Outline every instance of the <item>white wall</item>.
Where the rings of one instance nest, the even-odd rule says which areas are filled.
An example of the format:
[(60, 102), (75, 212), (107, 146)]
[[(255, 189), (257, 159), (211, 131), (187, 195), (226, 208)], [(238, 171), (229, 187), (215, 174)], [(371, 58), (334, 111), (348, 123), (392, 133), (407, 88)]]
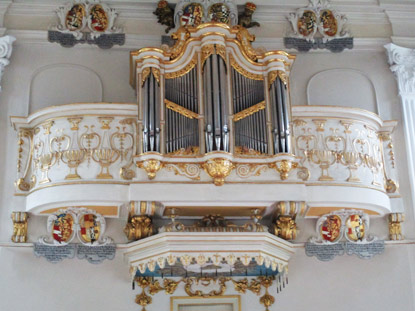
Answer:
[[(320, 262), (313, 258), (306, 257), (303, 248), (299, 247), (290, 264), (290, 284), (277, 298), (272, 310), (374, 310), (414, 310), (413, 291), (415, 247), (410, 244), (387, 245), (385, 253), (369, 261), (361, 260), (351, 256), (344, 256), (327, 263)], [(114, 261), (107, 261), (100, 265), (94, 265), (75, 259), (56, 264), (49, 264), (45, 259), (34, 257), (32, 248), (0, 247), (0, 310), (16, 310), (29, 308), (34, 311), (47, 310), (140, 310), (134, 302), (134, 297), (139, 291), (132, 292), (127, 268), (119, 251)], [(6, 69), (2, 82), (3, 90), (0, 96), (0, 196), (0, 243), (9, 242), (12, 230), (10, 215), (12, 211), (24, 210), (24, 197), (13, 197), (16, 165), (16, 135), (9, 122), (9, 115), (26, 116), (30, 110), (31, 94), (35, 94), (35, 108), (43, 106), (41, 95), (31, 88), (31, 80), (40, 69), (50, 65), (67, 64), (77, 67), (88, 68), (88, 72), (93, 71), (102, 83), (102, 101), (119, 102), (135, 102), (135, 94), (129, 83), (129, 51), (119, 49), (103, 50), (87, 46), (65, 49), (55, 44), (28, 44), (16, 42), (10, 65)], [(338, 54), (326, 53), (298, 54), (291, 76), (291, 97), (294, 105), (307, 105), (307, 84), (315, 74), (325, 70), (343, 68), (361, 71), (370, 80), (374, 87), (380, 114), (383, 119), (402, 119), (395, 80), (386, 63), (386, 55), (381, 52), (351, 52)], [(405, 228), (407, 239), (415, 239), (412, 205), (409, 195), (404, 143), (401, 124), (396, 132), (395, 147), (400, 176), (400, 183), (407, 217)], [(32, 243), (41, 235), (46, 233), (46, 219), (38, 217), (29, 220), (29, 238)], [(123, 222), (111, 219), (108, 223), (108, 234), (119, 243), (126, 243), (126, 238), (122, 235)], [(300, 221), (300, 235), (297, 242), (303, 242), (314, 233), (314, 221)], [(160, 292), (148, 310), (168, 310), (169, 297)], [(242, 297), (244, 311), (265, 309), (258, 304), (258, 297), (251, 295)], [(383, 219), (374, 219), (373, 231), (382, 238), (387, 236), (387, 222)], [(37, 80), (35, 89), (53, 92), (53, 87), (57, 87), (56, 82), (46, 85), (47, 80)], [(76, 90), (76, 83), (59, 75), (65, 71), (56, 71), (55, 79), (68, 82), (68, 90)], [(60, 95), (55, 100), (71, 101), (72, 91)], [(85, 101), (95, 94), (84, 87)], [(339, 92), (337, 105), (347, 95)], [(47, 104), (62, 104), (54, 101), (48, 97)], [(76, 101), (83, 99), (76, 94)], [(360, 106), (368, 104), (364, 100)]]

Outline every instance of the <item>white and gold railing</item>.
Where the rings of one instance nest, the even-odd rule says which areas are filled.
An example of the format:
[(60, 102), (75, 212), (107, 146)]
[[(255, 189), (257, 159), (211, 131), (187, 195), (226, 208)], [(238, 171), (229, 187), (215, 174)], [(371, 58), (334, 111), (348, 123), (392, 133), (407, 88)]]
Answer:
[(16, 194), (26, 196), (26, 209), (36, 213), (47, 213), (54, 209), (70, 206), (110, 206), (117, 210), (122, 205), (132, 200), (147, 201), (159, 201), (167, 205), (200, 205), (223, 206), (230, 205), (269, 206), (278, 201), (305, 201), (308, 208), (303, 213), (307, 216), (318, 216), (322, 213), (341, 208), (360, 208), (372, 214), (382, 214), (390, 212), (390, 196), (398, 196), (398, 189), (392, 138), (396, 121), (383, 121), (373, 113), (353, 108), (318, 106), (301, 106), (293, 107), (292, 131), (295, 154), (264, 155), (244, 148), (236, 148), (235, 153), (219, 152), (199, 154), (199, 149), (194, 147), (169, 154), (151, 153), (137, 154), (137, 104), (97, 103), (82, 103), (47, 108), (26, 117), (11, 117), (12, 123), (18, 134), (18, 146)]

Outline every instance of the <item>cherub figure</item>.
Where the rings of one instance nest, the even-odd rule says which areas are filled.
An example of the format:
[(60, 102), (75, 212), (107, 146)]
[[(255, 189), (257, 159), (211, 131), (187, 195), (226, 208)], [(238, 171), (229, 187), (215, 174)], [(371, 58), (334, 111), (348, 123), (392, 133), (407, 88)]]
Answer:
[(260, 24), (258, 22), (252, 21), (252, 16), (256, 9), (256, 5), (254, 3), (248, 2), (245, 5), (245, 9), (243, 13), (240, 15), (239, 16), (238, 20), (240, 25), (246, 28), (250, 28), (256, 26), (258, 26), (259, 28)]
[(175, 27), (174, 20), (174, 13), (173, 9), (169, 7), (168, 3), (166, 0), (162, 0), (158, 2), (158, 6), (157, 9), (152, 13), (158, 17), (158, 23), (163, 24), (161, 25), (166, 25), (167, 27), (165, 31), (167, 33), (173, 28)]

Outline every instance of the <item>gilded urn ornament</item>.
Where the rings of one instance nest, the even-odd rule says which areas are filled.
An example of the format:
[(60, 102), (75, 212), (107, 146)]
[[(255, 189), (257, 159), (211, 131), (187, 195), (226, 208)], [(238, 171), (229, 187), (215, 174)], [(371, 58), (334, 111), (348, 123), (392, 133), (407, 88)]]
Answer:
[(214, 184), (217, 186), (222, 186), (225, 182), (225, 178), (228, 177), (234, 168), (235, 167), (233, 163), (229, 160), (225, 158), (212, 158), (214, 159), (207, 160), (203, 165), (203, 167), (206, 172), (210, 177), (214, 179)]

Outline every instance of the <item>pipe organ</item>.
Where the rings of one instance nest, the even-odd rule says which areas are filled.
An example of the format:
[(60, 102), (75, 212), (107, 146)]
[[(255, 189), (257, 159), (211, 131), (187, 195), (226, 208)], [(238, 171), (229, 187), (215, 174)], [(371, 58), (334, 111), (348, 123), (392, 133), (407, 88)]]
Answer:
[(290, 68), (295, 57), (282, 51), (259, 52), (252, 47), (251, 42), (255, 39), (247, 30), (239, 26), (230, 26), (219, 23), (209, 23), (194, 27), (181, 27), (173, 36), (176, 40), (174, 47), (163, 49), (147, 48), (131, 52), (131, 83), (137, 87), (139, 111), (139, 136), (141, 152), (156, 152), (166, 154), (202, 154), (217, 151), (236, 153), (253, 153), (259, 155), (268, 155), (291, 152), (290, 123), (290, 107), (287, 84)]

